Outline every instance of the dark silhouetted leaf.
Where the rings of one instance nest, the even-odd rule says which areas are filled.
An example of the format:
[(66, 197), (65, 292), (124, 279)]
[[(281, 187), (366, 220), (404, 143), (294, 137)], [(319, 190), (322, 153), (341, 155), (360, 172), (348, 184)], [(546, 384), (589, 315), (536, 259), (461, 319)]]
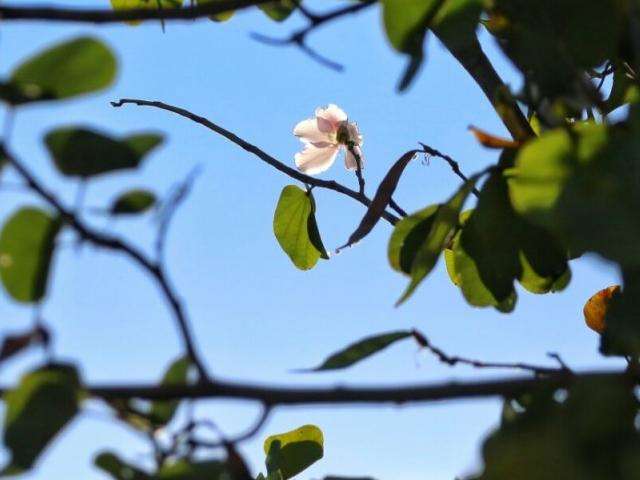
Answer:
[(89, 37), (80, 37), (54, 46), (36, 55), (15, 69), (8, 80), (0, 85), (0, 98), (14, 105), (43, 100), (56, 100), (68, 98), (104, 89), (113, 83), (117, 69), (117, 61), (110, 49), (100, 41)]
[(136, 214), (143, 213), (147, 211), (155, 205), (156, 201), (156, 196), (150, 191), (138, 189), (134, 189), (122, 194), (115, 200), (110, 209), (110, 213), (113, 215)]
[(0, 475), (15, 475), (29, 470), (34, 464), (40, 454), (53, 439), (77, 413), (80, 394), (80, 385), (78, 376), (74, 367), (69, 365), (52, 365), (26, 374), (15, 389), (5, 394), (4, 398), (6, 406), (4, 423), (4, 444), (11, 453), (11, 460)]
[(156, 134), (137, 134), (118, 140), (99, 132), (80, 127), (65, 127), (49, 132), (45, 138), (45, 142), (58, 170), (63, 174), (69, 176), (89, 177), (124, 169), (133, 169), (138, 167), (145, 157), (149, 153), (162, 142), (163, 137)]
[(264, 453), (273, 458), (268, 459), (267, 464), (269, 471), (280, 471), (283, 479), (286, 480), (300, 473), (318, 460), (322, 458), (324, 441), (322, 432), (316, 425), (305, 425), (294, 430), (285, 433), (269, 436), (264, 443)]
[(302, 270), (307, 270), (314, 267), (319, 258), (329, 258), (321, 240), (315, 217), (315, 204), (312, 194), (303, 190), (296, 186), (288, 185), (282, 191), (275, 211), (273, 223), (274, 233), (279, 244), (292, 261), (296, 267)]
[(364, 216), (356, 230), (352, 233), (347, 242), (341, 249), (350, 246), (364, 238), (374, 227), (380, 219), (382, 215), (389, 203), (405, 168), (418, 152), (417, 150), (412, 150), (402, 155), (390, 169), (380, 184), (372, 201)]
[(398, 331), (367, 337), (333, 354), (317, 367), (309, 370), (301, 370), (314, 372), (346, 368), (365, 359), (386, 348), (397, 341), (410, 337), (414, 334), (410, 331)]
[(476, 480), (514, 480), (579, 479), (600, 480), (637, 478), (637, 469), (633, 467), (640, 452), (640, 437), (634, 423), (639, 404), (633, 394), (631, 382), (620, 379), (578, 380), (568, 391), (566, 401), (555, 401), (553, 391), (532, 392), (524, 406), (509, 411), (498, 428), (485, 440), (482, 450), (484, 462), (483, 473), (472, 478)]
[(36, 208), (26, 207), (17, 211), (8, 219), (0, 233), (0, 277), (5, 288), (12, 298), (20, 302), (30, 303), (40, 301), (46, 293), (47, 282), (56, 236), (61, 226), (61, 222), (44, 211)]

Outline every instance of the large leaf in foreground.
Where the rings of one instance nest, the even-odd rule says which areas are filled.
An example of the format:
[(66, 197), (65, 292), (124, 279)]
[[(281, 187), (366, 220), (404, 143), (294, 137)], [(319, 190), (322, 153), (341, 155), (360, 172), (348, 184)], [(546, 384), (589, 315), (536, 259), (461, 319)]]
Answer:
[(0, 85), (0, 98), (14, 105), (45, 100), (58, 100), (102, 90), (113, 83), (117, 70), (117, 62), (115, 56), (105, 44), (95, 38), (87, 37), (80, 37), (53, 46), (29, 59), (14, 70), (9, 79)]
[(80, 382), (75, 368), (69, 365), (51, 365), (26, 374), (15, 389), (4, 395), (6, 405), (5, 416), (3, 424), (4, 434), (3, 444), (11, 451), (11, 459), (9, 465), (1, 472), (0, 476), (19, 474), (30, 469), (34, 464), (40, 454), (51, 441), (77, 413), (80, 396)]

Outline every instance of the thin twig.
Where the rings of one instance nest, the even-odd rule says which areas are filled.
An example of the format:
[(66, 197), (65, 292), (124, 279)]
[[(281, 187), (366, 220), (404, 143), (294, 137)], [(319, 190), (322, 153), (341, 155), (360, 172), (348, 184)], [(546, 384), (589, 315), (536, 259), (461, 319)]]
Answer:
[(252, 7), (259, 4), (267, 3), (273, 0), (220, 0), (215, 2), (204, 2), (188, 8), (172, 8), (163, 10), (143, 8), (114, 10), (110, 9), (79, 9), (75, 8), (26, 6), (22, 7), (5, 5), (0, 7), (0, 20), (5, 21), (25, 20), (34, 21), (93, 23), (97, 24), (116, 23), (131, 21), (156, 20), (190, 20), (212, 16), (231, 10), (240, 10)]
[(252, 38), (267, 45), (278, 46), (297, 46), (312, 59), (329, 68), (338, 71), (344, 71), (344, 66), (325, 57), (317, 52), (309, 46), (306, 40), (308, 35), (324, 24), (335, 19), (348, 15), (360, 12), (376, 3), (376, 0), (369, 0), (342, 7), (325, 14), (316, 14), (311, 12), (299, 3), (298, 7), (303, 15), (308, 19), (309, 24), (303, 28), (292, 33), (289, 37), (283, 38), (275, 38), (263, 35), (255, 32), (251, 34)]
[(26, 167), (14, 156), (7, 151), (4, 145), (0, 145), (0, 152), (6, 160), (17, 172), (23, 179), (32, 191), (37, 194), (53, 208), (60, 216), (62, 220), (78, 234), (80, 238), (96, 246), (123, 253), (154, 278), (170, 307), (179, 329), (186, 353), (198, 371), (201, 382), (209, 382), (209, 377), (205, 367), (196, 352), (195, 346), (188, 322), (180, 300), (171, 287), (161, 264), (157, 264), (148, 259), (140, 250), (116, 236), (96, 231), (87, 225), (72, 211), (64, 206), (50, 191), (46, 189)]
[[(443, 159), (448, 163), (452, 171), (461, 179), (465, 182), (469, 180), (467, 176), (462, 172), (457, 161), (456, 161), (448, 155), (444, 154), (437, 150), (421, 142), (419, 142), (423, 149), (424, 153), (431, 156)], [(472, 193), (477, 197), (479, 197), (480, 193), (474, 186)]]
[[(286, 175), (307, 185), (332, 190), (347, 196), (357, 201), (368, 208), (372, 201), (363, 193), (351, 189), (335, 181), (329, 181), (320, 179), (304, 174), (276, 159), (258, 147), (248, 142), (229, 131), (205, 118), (195, 114), (185, 109), (157, 101), (150, 101), (138, 99), (121, 99), (115, 102), (111, 102), (111, 106), (118, 107), (128, 104), (153, 107), (172, 112), (191, 120), (213, 131), (239, 146)], [(393, 225), (400, 219), (394, 215), (385, 211), (382, 216), (386, 220)]]
[(448, 355), (441, 349), (435, 346), (419, 331), (413, 329), (413, 335), (417, 343), (423, 348), (435, 355), (439, 361), (453, 367), (458, 364), (468, 365), (476, 368), (487, 369), (508, 369), (529, 371), (537, 375), (554, 374), (566, 372), (567, 368), (553, 368), (518, 362), (514, 363), (504, 362), (489, 362), (461, 357), (456, 355)]
[(270, 406), (265, 404), (258, 418), (250, 428), (244, 432), (234, 437), (227, 437), (223, 435), (219, 428), (216, 427), (216, 431), (222, 436), (221, 440), (214, 442), (201, 439), (191, 439), (194, 445), (200, 447), (217, 449), (225, 447), (229, 444), (238, 444), (249, 440), (259, 433), (267, 421), (271, 413), (272, 409)]

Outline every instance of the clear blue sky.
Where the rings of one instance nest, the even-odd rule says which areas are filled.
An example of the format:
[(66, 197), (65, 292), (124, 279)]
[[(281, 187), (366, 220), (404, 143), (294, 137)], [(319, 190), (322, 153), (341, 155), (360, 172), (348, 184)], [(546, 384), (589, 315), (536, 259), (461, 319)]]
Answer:
[[(108, 101), (127, 96), (166, 101), (205, 115), (291, 165), (300, 142), (290, 133), (295, 123), (311, 115), (315, 107), (332, 102), (343, 107), (365, 135), (366, 175), (370, 193), (398, 156), (421, 141), (452, 155), (468, 173), (495, 161), (496, 153), (479, 147), (466, 129), (470, 123), (497, 134), (506, 133), (478, 87), (433, 38), (429, 40), (427, 65), (408, 94), (398, 95), (394, 89), (405, 60), (391, 50), (382, 32), (378, 7), (326, 27), (308, 39), (323, 53), (348, 66), (342, 75), (317, 65), (294, 48), (270, 48), (248, 38), (251, 31), (284, 36), (303, 21), (298, 15), (281, 25), (270, 22), (259, 11), (243, 13), (224, 25), (205, 21), (169, 24), (164, 35), (156, 23), (135, 28), (5, 23), (0, 28), (0, 69), (4, 75), (22, 58), (53, 42), (81, 34), (93, 34), (111, 45), (121, 59), (118, 82), (105, 93), (56, 105), (27, 106), (18, 116), (12, 143), (14, 150), (65, 200), (72, 202), (78, 185), (57, 176), (43, 147), (42, 134), (61, 124), (87, 124), (120, 134), (141, 130), (163, 130), (169, 141), (135, 173), (109, 176), (91, 183), (85, 203), (100, 207), (128, 186), (148, 186), (163, 195), (197, 164), (204, 169), (188, 202), (179, 210), (169, 238), (167, 261), (171, 277), (187, 305), (200, 350), (213, 374), (230, 379), (303, 385), (388, 384), (479, 378), (502, 373), (443, 367), (430, 357), (417, 354), (414, 344), (399, 345), (349, 370), (316, 376), (290, 373), (291, 369), (315, 365), (333, 351), (368, 334), (416, 326), (447, 352), (490, 360), (548, 363), (545, 352), (558, 351), (574, 369), (615, 364), (598, 356), (596, 335), (583, 326), (582, 303), (595, 291), (619, 280), (616, 270), (594, 257), (573, 262), (573, 282), (562, 294), (538, 296), (522, 292), (515, 314), (469, 308), (440, 265), (404, 307), (392, 307), (407, 282), (387, 265), (386, 244), (392, 229), (382, 222), (366, 240), (306, 273), (294, 269), (271, 233), (273, 213), (281, 188), (294, 182), (223, 139), (186, 120), (161, 111), (131, 107), (113, 110)], [(43, 315), (55, 331), (55, 352), (61, 358), (80, 362), (87, 382), (154, 381), (181, 349), (172, 320), (153, 283), (123, 258), (87, 247), (79, 251), (69, 246), (57, 252), (49, 298), (43, 306)], [(256, 473), (263, 468), (262, 438), (309, 422), (319, 425), (325, 433), (325, 458), (300, 477), (316, 479), (326, 474), (371, 475), (381, 479), (452, 479), (473, 469), (478, 464), (480, 440), (498, 421), (500, 402), (494, 400), (398, 407), (339, 407), (278, 409), (258, 438), (241, 446)], [(105, 421), (104, 410), (95, 403), (69, 427), (26, 478), (104, 478), (92, 466), (92, 456), (101, 449), (114, 449), (131, 461), (150, 462), (145, 442), (125, 427)], [(444, 199), (458, 186), (457, 178), (436, 158), (426, 165), (414, 161), (402, 178), (396, 200), (411, 211)], [(365, 211), (359, 204), (328, 191), (317, 191), (318, 221), (326, 245), (334, 249), (345, 241)], [(254, 420), (256, 406), (204, 401), (197, 410), (230, 433), (241, 431)], [(156, 228), (149, 217), (108, 224), (101, 218), (90, 219), (99, 227), (115, 229), (148, 250)], [(1, 331), (16, 330), (30, 323), (31, 309), (13, 304), (5, 295), (0, 303)], [(513, 87), (521, 81), (489, 39), (485, 38), (489, 53)], [(14, 362), (1, 372), (3, 384), (40, 358), (36, 354)], [(1, 191), (0, 213), (5, 214), (27, 198), (17, 192)], [(339, 162), (323, 176), (355, 186), (356, 180)], [(108, 6), (108, 0), (67, 2), (68, 6)], [(309, 6), (330, 9), (340, 2), (317, 0)]]

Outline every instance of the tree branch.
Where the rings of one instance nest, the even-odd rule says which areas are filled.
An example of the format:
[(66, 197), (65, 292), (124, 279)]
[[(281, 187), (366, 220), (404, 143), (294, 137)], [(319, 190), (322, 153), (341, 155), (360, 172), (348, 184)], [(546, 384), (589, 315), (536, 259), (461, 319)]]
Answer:
[(298, 7), (303, 15), (309, 20), (309, 24), (305, 27), (292, 33), (289, 37), (283, 38), (275, 38), (256, 33), (252, 33), (252, 38), (264, 44), (275, 46), (288, 46), (293, 45), (298, 47), (311, 58), (321, 64), (336, 71), (341, 71), (345, 68), (340, 64), (326, 58), (318, 53), (308, 45), (306, 41), (309, 34), (324, 24), (332, 20), (348, 15), (357, 13), (375, 4), (377, 0), (367, 0), (359, 3), (355, 3), (332, 11), (322, 15), (313, 13), (309, 11), (299, 3)]
[(0, 143), (0, 153), (7, 163), (13, 167), (26, 183), (29, 188), (45, 201), (59, 214), (63, 221), (73, 229), (82, 239), (102, 248), (121, 252), (148, 273), (155, 280), (168, 303), (178, 326), (186, 353), (197, 369), (202, 382), (208, 382), (209, 378), (205, 367), (196, 352), (195, 346), (186, 315), (178, 297), (171, 287), (161, 264), (152, 262), (139, 249), (125, 242), (118, 237), (96, 231), (84, 223), (75, 213), (68, 209), (48, 190), (41, 184), (29, 170), (8, 151), (4, 145)]
[[(121, 99), (110, 104), (115, 107), (120, 107), (126, 104), (134, 104), (140, 106), (149, 106), (172, 112), (191, 120), (209, 129), (222, 136), (281, 172), (296, 180), (315, 187), (329, 189), (350, 197), (368, 208), (372, 201), (362, 192), (355, 191), (335, 181), (322, 180), (302, 173), (271, 156), (258, 147), (248, 142), (229, 131), (207, 119), (182, 108), (170, 105), (162, 102), (137, 99)], [(399, 219), (391, 213), (384, 211), (382, 217), (394, 226)]]
[[(95, 385), (86, 387), (86, 391), (93, 397), (105, 399), (122, 399), (137, 398), (155, 400), (221, 398), (257, 401), (271, 406), (286, 405), (333, 404), (380, 404), (393, 403), (397, 404), (434, 402), (448, 400), (495, 397), (513, 397), (538, 388), (568, 388), (576, 381), (611, 379), (636, 383), (639, 376), (631, 371), (601, 370), (573, 373), (564, 371), (541, 377), (520, 376), (478, 381), (453, 381), (436, 383), (374, 387), (331, 387), (301, 388), (260, 385), (222, 381), (184, 386), (175, 385), (159, 386), (154, 384), (142, 385)], [(9, 392), (10, 388), (0, 388), (0, 395)]]
[(487, 97), (505, 126), (515, 140), (525, 141), (535, 135), (529, 123), (514, 99), (510, 97), (506, 86), (483, 51), (480, 44), (476, 39), (461, 46), (451, 44), (443, 37), (434, 32), (444, 45), (472, 77)]
[(489, 368), (522, 370), (531, 372), (538, 376), (542, 375), (566, 372), (569, 372), (568, 368), (561, 364), (561, 368), (551, 368), (519, 362), (514, 363), (504, 362), (489, 362), (461, 357), (456, 355), (450, 355), (446, 353), (441, 349), (432, 344), (422, 333), (414, 329), (413, 335), (419, 345), (433, 354), (439, 361), (452, 367), (458, 364), (462, 364), (478, 368)]
[[(447, 162), (454, 174), (458, 176), (463, 182), (468, 182), (468, 178), (461, 170), (457, 161), (456, 161), (448, 155), (441, 152), (421, 142), (417, 142), (423, 147), (423, 152), (427, 155), (440, 158)], [(474, 187), (471, 192), (478, 198), (480, 194), (479, 191)]]
[(21, 20), (59, 22), (76, 22), (102, 24), (141, 20), (190, 20), (207, 17), (231, 10), (242, 10), (260, 4), (267, 3), (272, 0), (221, 0), (214, 2), (210, 2), (188, 8), (138, 9), (116, 10), (108, 9), (84, 9), (30, 6), (19, 7), (11, 6), (0, 6), (0, 17), (1, 21), (14, 20)]

